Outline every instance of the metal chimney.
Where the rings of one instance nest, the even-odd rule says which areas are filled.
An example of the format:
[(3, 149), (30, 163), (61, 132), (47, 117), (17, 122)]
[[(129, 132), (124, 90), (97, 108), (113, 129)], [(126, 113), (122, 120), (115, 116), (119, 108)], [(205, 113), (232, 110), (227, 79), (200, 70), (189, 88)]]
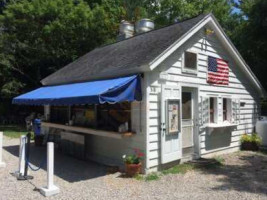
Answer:
[(143, 19), (139, 20), (136, 24), (136, 31), (138, 34), (150, 31), (154, 29), (155, 27), (155, 25), (153, 21), (149, 19)]
[(123, 20), (122, 22), (121, 20), (119, 31), (120, 29), (119, 34), (117, 38), (117, 41), (119, 41), (132, 37), (134, 34), (134, 25), (127, 21)]

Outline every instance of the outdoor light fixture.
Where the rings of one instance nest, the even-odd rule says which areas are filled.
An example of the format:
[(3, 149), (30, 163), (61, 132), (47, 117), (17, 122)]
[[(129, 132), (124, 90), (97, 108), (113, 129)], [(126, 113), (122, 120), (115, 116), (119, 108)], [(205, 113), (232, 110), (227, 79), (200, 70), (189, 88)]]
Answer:
[(205, 33), (206, 35), (210, 35), (214, 34), (214, 30), (207, 28), (205, 29)]
[(245, 107), (246, 103), (247, 102), (240, 102), (240, 107)]

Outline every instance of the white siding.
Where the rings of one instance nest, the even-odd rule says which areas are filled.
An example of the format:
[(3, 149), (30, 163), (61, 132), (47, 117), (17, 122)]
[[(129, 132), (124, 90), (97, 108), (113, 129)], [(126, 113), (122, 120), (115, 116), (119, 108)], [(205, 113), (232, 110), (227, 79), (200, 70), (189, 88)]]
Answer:
[[(149, 72), (144, 75), (148, 77), (149, 82), (148, 107), (149, 111), (148, 116), (148, 145), (147, 150), (148, 160), (147, 167), (151, 170), (157, 170), (157, 168), (160, 163), (160, 143), (159, 139), (160, 121), (160, 86), (162, 83), (159, 79), (159, 72), (167, 72), (169, 78), (164, 84), (172, 85), (185, 84), (199, 87), (199, 96), (210, 94), (223, 95), (229, 95), (233, 98), (237, 98), (246, 103), (245, 107), (241, 107), (241, 119), (240, 123), (235, 130), (227, 129), (219, 129), (208, 136), (205, 131), (199, 131), (200, 139), (200, 152), (202, 156), (215, 152), (224, 150), (237, 149), (236, 147), (239, 147), (239, 138), (244, 132), (251, 133), (255, 124), (255, 105), (259, 103), (259, 97), (246, 75), (236, 64), (217, 39), (215, 34), (211, 36), (204, 36), (204, 29), (202, 29), (187, 42), (171, 55), (152, 72)], [(229, 63), (230, 70), (229, 85), (227, 86), (214, 86), (207, 84), (207, 60), (208, 56), (211, 56), (226, 59)], [(197, 76), (182, 73), (182, 53), (187, 50), (190, 50), (198, 53), (198, 71)]]

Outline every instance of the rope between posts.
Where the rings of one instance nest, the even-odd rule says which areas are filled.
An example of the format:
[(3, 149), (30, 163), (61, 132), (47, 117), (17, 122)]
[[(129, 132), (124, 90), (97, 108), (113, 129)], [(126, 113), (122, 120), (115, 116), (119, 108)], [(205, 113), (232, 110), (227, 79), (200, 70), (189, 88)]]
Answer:
[(39, 167), (35, 168), (32, 166), (30, 162), (26, 159), (26, 163), (32, 171), (37, 171), (41, 169), (46, 163), (46, 157), (44, 157), (44, 158), (40, 163)]
[[(46, 163), (46, 157), (44, 157), (44, 158), (40, 163), (39, 167), (35, 168), (33, 167), (29, 161), (28, 162), (26, 155), (25, 157), (25, 161), (29, 168), (33, 171), (37, 171), (41, 169)], [(24, 139), (25, 141), (25, 146), (22, 147), (25, 148), (27, 140), (26, 136)]]

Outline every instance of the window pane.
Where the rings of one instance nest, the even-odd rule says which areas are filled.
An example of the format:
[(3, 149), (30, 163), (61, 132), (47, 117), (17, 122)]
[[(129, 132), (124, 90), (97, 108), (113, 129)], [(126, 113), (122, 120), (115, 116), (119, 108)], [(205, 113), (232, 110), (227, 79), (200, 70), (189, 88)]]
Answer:
[(189, 52), (185, 52), (185, 60), (184, 58), (185, 62), (184, 67), (187, 68), (195, 70), (197, 69), (197, 55), (194, 53)]
[(191, 101), (192, 97), (191, 99), (191, 93), (189, 92), (182, 92), (182, 119), (191, 119), (191, 113), (192, 115), (191, 111), (192, 113), (191, 108), (192, 110), (191, 105), (192, 107), (191, 103), (192, 99)]
[(99, 129), (101, 129), (113, 131), (118, 131), (119, 126), (125, 123), (126, 122), (128, 122), (128, 129), (131, 130), (131, 103), (129, 102), (122, 102), (124, 103), (108, 104), (101, 104), (97, 106), (97, 125)]
[(223, 98), (223, 121), (227, 120), (227, 99), (225, 98)]
[(72, 116), (71, 117), (74, 123), (74, 125), (85, 127), (95, 128), (96, 124), (96, 116), (95, 109), (94, 105), (74, 105), (76, 106), (72, 106), (72, 108), (71, 112)]
[(212, 97), (210, 97), (210, 122), (213, 123), (214, 123), (214, 115), (215, 117), (214, 112), (214, 98)]
[(64, 124), (64, 125), (69, 122), (69, 113), (68, 106), (51, 106), (51, 108), (50, 121), (54, 123)]

